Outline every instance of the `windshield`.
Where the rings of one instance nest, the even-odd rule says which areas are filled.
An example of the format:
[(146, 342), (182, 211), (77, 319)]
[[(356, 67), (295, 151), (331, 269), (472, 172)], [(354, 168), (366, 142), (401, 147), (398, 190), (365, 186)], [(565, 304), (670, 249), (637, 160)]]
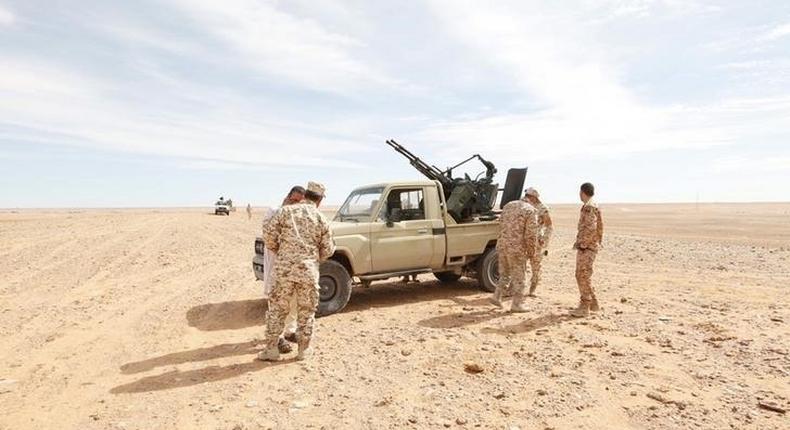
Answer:
[(350, 220), (353, 221), (358, 221), (362, 218), (369, 219), (373, 211), (378, 206), (384, 187), (376, 187), (374, 188), (360, 189), (352, 192), (337, 213), (335, 220), (342, 221)]

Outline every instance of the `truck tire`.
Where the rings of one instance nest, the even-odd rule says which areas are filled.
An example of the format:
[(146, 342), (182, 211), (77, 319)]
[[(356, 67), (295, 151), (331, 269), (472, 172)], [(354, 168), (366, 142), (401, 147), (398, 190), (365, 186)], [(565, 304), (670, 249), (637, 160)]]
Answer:
[(477, 276), (480, 288), (485, 291), (494, 292), (496, 288), (499, 279), (498, 264), (498, 256), (495, 248), (492, 247), (487, 249), (477, 262)]
[(458, 281), (461, 277), (461, 275), (454, 272), (434, 272), (434, 277), (442, 283), (452, 283)]
[(320, 269), (319, 284), (320, 288), (319, 293), (319, 304), (317, 312), (317, 316), (326, 316), (338, 312), (344, 308), (350, 299), (352, 284), (351, 276), (343, 265), (336, 261), (329, 260), (321, 264)]

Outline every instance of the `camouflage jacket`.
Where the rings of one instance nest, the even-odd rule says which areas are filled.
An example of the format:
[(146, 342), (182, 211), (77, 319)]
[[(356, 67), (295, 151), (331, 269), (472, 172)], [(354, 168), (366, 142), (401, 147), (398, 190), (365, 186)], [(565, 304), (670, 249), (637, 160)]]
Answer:
[(302, 278), (306, 276), (317, 281), (318, 277), (318, 263), (327, 259), (334, 253), (335, 247), (328, 221), (313, 202), (307, 202), (281, 207), (265, 226), (263, 238), (268, 249), (277, 253), (277, 260), (275, 264), (275, 272), (278, 278), (284, 276), (290, 278)]
[(601, 213), (596, 203), (590, 200), (583, 205), (580, 211), (580, 216), (578, 224), (578, 231), (576, 241), (574, 245), (574, 249), (593, 250), (597, 250), (603, 238), (603, 222)]
[(530, 258), (535, 254), (537, 245), (538, 227), (536, 216), (537, 212), (533, 206), (524, 200), (517, 200), (508, 203), (504, 206), (500, 220), (501, 230), (497, 245), (498, 252), (513, 254), (522, 254)]
[(534, 206), (537, 212), (538, 232), (538, 237), (539, 245), (544, 248), (547, 247), (553, 232), (553, 225), (545, 223), (549, 218), (549, 210), (541, 201)]

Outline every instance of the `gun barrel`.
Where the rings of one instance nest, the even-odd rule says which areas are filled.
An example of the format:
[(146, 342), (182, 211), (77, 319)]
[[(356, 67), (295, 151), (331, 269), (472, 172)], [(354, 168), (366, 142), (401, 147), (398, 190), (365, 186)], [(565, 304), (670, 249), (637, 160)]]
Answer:
[(447, 185), (451, 180), (442, 174), (443, 173), (434, 167), (430, 166), (424, 162), (418, 157), (402, 146), (395, 141), (390, 139), (385, 142), (402, 155), (407, 158), (412, 166), (426, 177), (432, 180), (439, 180), (443, 185)]

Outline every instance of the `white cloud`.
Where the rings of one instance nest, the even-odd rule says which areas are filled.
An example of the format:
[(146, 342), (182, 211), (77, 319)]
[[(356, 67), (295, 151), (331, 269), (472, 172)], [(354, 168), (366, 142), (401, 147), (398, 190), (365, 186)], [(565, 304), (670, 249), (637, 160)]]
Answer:
[(778, 25), (766, 32), (761, 38), (763, 40), (770, 41), (774, 41), (787, 36), (790, 35), (790, 23), (786, 23), (781, 25)]
[(340, 92), (378, 85), (395, 85), (396, 82), (357, 58), (356, 53), (364, 47), (364, 43), (348, 35), (330, 31), (317, 21), (288, 14), (279, 9), (275, 1), (232, 0), (221, 2), (210, 0), (173, 0), (212, 34), (227, 44), (240, 61), (275, 79), (285, 79), (295, 84), (323, 92)]
[(763, 156), (750, 156), (726, 157), (717, 159), (712, 162), (712, 170), (717, 173), (738, 172), (742, 173), (747, 171), (761, 173), (776, 171), (786, 171), (790, 170), (790, 154), (783, 155)]
[(13, 24), (16, 20), (15, 15), (11, 11), (7, 9), (2, 5), (0, 5), (0, 25), (8, 26)]
[(256, 165), (354, 167), (353, 163), (341, 160), (341, 154), (357, 147), (353, 139), (339, 137), (332, 129), (290, 119), (279, 120), (274, 113), (264, 113), (240, 99), (187, 83), (174, 89), (169, 102), (179, 105), (178, 94), (185, 92), (185, 104), (194, 108), (189, 111), (172, 111), (170, 105), (158, 106), (153, 103), (140, 104), (135, 100), (137, 87), (102, 79), (96, 76), (82, 76), (56, 64), (6, 59), (0, 64), (5, 72), (0, 77), (0, 140), (60, 144), (126, 152), (222, 162), (228, 167)]

